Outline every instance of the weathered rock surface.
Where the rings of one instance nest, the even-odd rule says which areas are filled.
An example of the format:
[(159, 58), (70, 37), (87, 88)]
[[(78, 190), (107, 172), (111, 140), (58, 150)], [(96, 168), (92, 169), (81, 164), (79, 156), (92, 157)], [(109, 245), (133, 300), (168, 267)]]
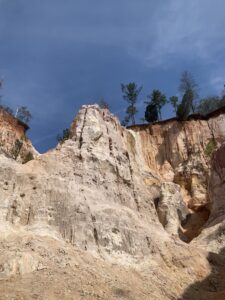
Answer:
[(8, 157), (12, 158), (20, 162), (25, 162), (32, 158), (37, 156), (38, 152), (34, 148), (29, 140), (26, 136), (26, 131), (28, 128), (28, 126), (8, 113), (4, 109), (0, 108), (0, 153), (4, 153)]
[(160, 198), (155, 200), (156, 204), (156, 210), (160, 221), (167, 232), (171, 234), (180, 235), (184, 239), (185, 239), (182, 233), (182, 229), (181, 225), (186, 219), (189, 212), (188, 211), (187, 207), (182, 198), (179, 185), (175, 184), (171, 182), (164, 182), (161, 187), (161, 193)]
[[(5, 204), (1, 211), (1, 226), (5, 223), (19, 227), (24, 226), (30, 230), (41, 231), (51, 235), (53, 230), (56, 236), (80, 248), (91, 252), (96, 255), (120, 258), (123, 263), (151, 253), (158, 255), (157, 250), (160, 244), (170, 240), (159, 221), (154, 204), (154, 199), (160, 195), (160, 180), (147, 171), (143, 173), (136, 161), (135, 155), (131, 150), (129, 141), (130, 133), (122, 128), (117, 119), (106, 111), (102, 111), (94, 106), (85, 107), (80, 111), (71, 128), (71, 139), (67, 141), (56, 149), (24, 165), (14, 163), (2, 157), (1, 172), (2, 191), (1, 202)], [(150, 223), (154, 230), (149, 230)], [(157, 240), (160, 232), (160, 241)], [(144, 180), (148, 180), (147, 185)]]
[[(83, 106), (71, 126), (71, 138), (47, 153), (39, 156), (24, 165), (0, 154), (0, 299), (68, 299), (149, 299), (154, 300), (179, 299), (191, 283), (202, 280), (210, 274), (210, 267), (205, 249), (196, 247), (195, 243), (187, 244), (180, 240), (191, 227), (188, 221), (197, 216), (198, 209), (209, 205), (207, 193), (207, 184), (209, 159), (205, 154), (205, 148), (212, 137), (221, 145), (224, 135), (222, 128), (224, 117), (218, 116), (213, 120), (203, 121), (172, 122), (128, 130), (122, 127), (117, 119), (106, 110), (102, 110), (97, 106)], [(202, 224), (195, 231), (200, 231), (207, 219)], [(193, 209), (189, 210), (185, 203)]]
[(208, 190), (209, 173), (212, 153), (221, 146), (225, 139), (225, 116), (224, 109), (210, 115), (210, 118), (202, 118), (198, 116), (194, 116), (187, 121), (179, 122), (173, 119), (150, 125), (131, 126), (130, 130), (134, 138), (137, 151), (142, 159), (141, 163), (153, 171), (155, 175), (159, 177), (161, 181), (173, 182), (180, 186), (182, 196), (189, 209), (189, 213), (186, 224), (184, 221), (182, 232), (185, 234), (187, 242), (199, 235), (209, 216), (210, 208)]
[(137, 147), (144, 158), (145, 164), (159, 176), (165, 180), (174, 182), (180, 185), (184, 199), (190, 208), (197, 211), (202, 206), (206, 206), (208, 202), (207, 188), (209, 172), (209, 168), (211, 152), (225, 141), (225, 113), (218, 114), (214, 115), (209, 119), (194, 118), (188, 121), (179, 122), (173, 119), (153, 125), (144, 125), (131, 127)]
[(223, 144), (214, 154), (212, 158), (212, 163), (211, 172), (209, 180), (209, 189), (210, 209), (211, 213), (208, 221), (205, 225), (202, 233), (194, 243), (198, 243), (206, 248), (210, 251), (218, 253), (224, 252), (225, 244), (225, 144)]

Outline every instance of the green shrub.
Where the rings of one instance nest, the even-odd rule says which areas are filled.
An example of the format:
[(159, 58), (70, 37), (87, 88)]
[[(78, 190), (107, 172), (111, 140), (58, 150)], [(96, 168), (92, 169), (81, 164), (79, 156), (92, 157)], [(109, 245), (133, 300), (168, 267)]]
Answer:
[(70, 138), (70, 131), (67, 127), (65, 130), (64, 128), (62, 135), (58, 135), (57, 138), (58, 142), (61, 144), (63, 143)]
[(216, 150), (217, 144), (215, 140), (216, 139), (211, 139), (206, 146), (205, 153), (207, 156), (211, 157), (213, 152)]
[(33, 154), (29, 151), (24, 158), (22, 163), (24, 164), (28, 162), (29, 161), (34, 159)]
[(23, 144), (23, 142), (17, 139), (16, 140), (14, 146), (11, 151), (11, 153), (12, 157), (16, 160), (19, 154)]

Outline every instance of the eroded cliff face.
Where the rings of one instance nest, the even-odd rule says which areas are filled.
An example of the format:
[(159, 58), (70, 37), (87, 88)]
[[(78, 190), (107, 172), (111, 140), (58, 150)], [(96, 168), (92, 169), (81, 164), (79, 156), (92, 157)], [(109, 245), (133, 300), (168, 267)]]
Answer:
[[(4, 155), (0, 155), (0, 228), (1, 232), (0, 273), (0, 295), (19, 296), (23, 299), (116, 299), (120, 297), (126, 299), (178, 299), (189, 285), (196, 281), (200, 281), (211, 273), (206, 250), (183, 242), (183, 240), (189, 241), (186, 232), (191, 229), (185, 229), (185, 224), (193, 227), (193, 218), (189, 206), (196, 211), (201, 207), (210, 206), (206, 193), (209, 159), (205, 154), (205, 147), (212, 138), (220, 144), (223, 138), (223, 131), (219, 124), (224, 122), (223, 116), (211, 121), (191, 121), (183, 123), (172, 122), (128, 130), (122, 127), (117, 119), (107, 111), (94, 105), (82, 107), (71, 126), (71, 138), (47, 153), (39, 156), (25, 164), (21, 164), (8, 158)], [(196, 225), (199, 232), (208, 219), (208, 214), (201, 225)], [(186, 221), (192, 219), (191, 225)]]
[[(24, 166), (14, 163), (3, 158), (1, 166), (2, 185), (3, 191), (1, 200), (5, 209), (1, 209), (1, 219), (16, 226), (27, 226), (31, 229), (41, 228), (47, 234), (54, 231), (57, 236), (80, 248), (105, 257), (120, 259), (122, 263), (152, 253), (157, 256), (160, 244), (170, 240), (158, 219), (154, 201), (160, 197), (160, 190), (161, 182), (159, 178), (150, 172), (148, 168), (140, 168), (141, 164), (130, 142), (132, 135), (119, 124), (118, 120), (106, 110), (101, 110), (95, 106), (88, 106), (81, 109), (71, 127), (71, 139), (60, 145), (54, 150), (47, 153), (28, 163)], [(150, 223), (153, 230), (149, 230)]]
[(132, 133), (134, 131), (134, 135), (137, 146), (143, 154), (146, 164), (162, 178), (167, 181), (172, 181), (180, 185), (184, 192), (186, 202), (190, 208), (196, 209), (199, 207), (208, 203), (207, 191), (207, 184), (209, 172), (210, 156), (210, 147), (219, 147), (225, 140), (225, 114), (222, 113), (208, 120), (194, 119), (182, 122), (175, 120), (170, 120), (153, 125), (147, 125), (135, 126), (131, 128)]
[(214, 154), (212, 158), (212, 163), (209, 180), (209, 185), (208, 189), (210, 202), (210, 209), (211, 213), (209, 219), (205, 225), (203, 230), (201, 234), (195, 242), (204, 247), (209, 251), (213, 252), (218, 253), (224, 252), (225, 244), (225, 144), (223, 144)]
[(186, 224), (184, 221), (182, 230), (189, 242), (200, 233), (209, 216), (210, 212), (208, 189), (208, 184), (211, 160), (211, 155), (225, 140), (225, 114), (223, 112), (213, 115), (208, 119), (193, 118), (187, 121), (181, 122), (173, 119), (153, 125), (132, 126), (130, 130), (134, 138), (135, 143), (138, 150), (138, 154), (143, 156), (146, 165), (158, 175), (163, 180), (176, 183), (180, 186), (182, 196), (189, 209), (189, 214)]
[(38, 152), (34, 148), (29, 140), (26, 136), (26, 131), (28, 128), (28, 126), (14, 117), (3, 109), (0, 108), (0, 153), (4, 153), (8, 157), (12, 158), (20, 162), (25, 162), (33, 157), (37, 156)]

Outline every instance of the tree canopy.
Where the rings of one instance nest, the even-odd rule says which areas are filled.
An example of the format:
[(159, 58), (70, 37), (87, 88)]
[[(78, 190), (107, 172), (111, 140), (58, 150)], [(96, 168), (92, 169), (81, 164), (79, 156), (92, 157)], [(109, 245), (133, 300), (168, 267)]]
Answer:
[(177, 113), (178, 106), (179, 102), (179, 100), (177, 96), (171, 96), (169, 99), (169, 103), (171, 104), (173, 108), (175, 113)]
[(225, 97), (221, 97), (221, 98), (218, 96), (212, 96), (210, 97), (209, 97), (201, 99), (197, 108), (198, 113), (203, 114), (201, 115), (206, 115), (211, 112), (215, 110), (221, 108), (219, 107), (225, 106)]
[(101, 98), (98, 102), (99, 107), (102, 109), (109, 109), (109, 105), (108, 102), (106, 102), (104, 98)]
[(156, 105), (152, 103), (151, 103), (147, 105), (145, 112), (145, 120), (150, 123), (155, 122), (158, 120), (158, 111)]
[(192, 90), (187, 90), (184, 95), (181, 102), (178, 106), (177, 110), (177, 114), (176, 114), (178, 119), (181, 120), (186, 120), (190, 113), (191, 109), (191, 105), (193, 101), (193, 95)]
[(16, 114), (16, 118), (25, 123), (28, 124), (29, 122), (32, 117), (32, 116), (29, 110), (28, 110), (26, 106), (22, 106), (18, 108)]
[[(162, 106), (163, 107), (167, 102), (166, 96), (159, 90), (158, 89), (154, 89), (150, 95), (146, 97), (150, 100), (146, 102), (149, 106), (150, 103), (151, 105), (149, 109), (153, 112), (156, 108), (157, 112), (157, 120), (159, 117), (161, 121), (162, 118), (161, 113)], [(154, 106), (154, 110), (153, 108)]]
[[(188, 110), (190, 106), (190, 109), (189, 114), (191, 111), (194, 112), (196, 107), (196, 103), (195, 103), (197, 100), (199, 95), (198, 94), (199, 87), (195, 80), (193, 76), (190, 72), (186, 71), (184, 71), (181, 75), (179, 87), (179, 91), (181, 95), (182, 98), (182, 100), (185, 94), (185, 98), (188, 103)], [(191, 96), (190, 100), (186, 97)]]
[(123, 124), (126, 125), (131, 121), (132, 125), (136, 124), (135, 123), (135, 117), (138, 111), (136, 107), (136, 102), (139, 95), (142, 89), (142, 87), (138, 87), (135, 82), (130, 82), (130, 83), (123, 85), (125, 84), (121, 84), (121, 88), (123, 95), (123, 99), (128, 102), (129, 105), (128, 106), (126, 110), (126, 114)]

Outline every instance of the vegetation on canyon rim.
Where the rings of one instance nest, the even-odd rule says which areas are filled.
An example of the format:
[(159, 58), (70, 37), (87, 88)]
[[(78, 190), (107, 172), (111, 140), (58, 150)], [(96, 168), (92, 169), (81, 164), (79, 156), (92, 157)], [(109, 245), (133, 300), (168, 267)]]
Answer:
[[(28, 124), (30, 121), (32, 117), (32, 115), (29, 109), (25, 106), (18, 106), (15, 113), (14, 112), (12, 108), (2, 103), (2, 97), (0, 94), (0, 109), (4, 109), (7, 112), (15, 117), (22, 122), (26, 124)], [(3, 81), (1, 79), (0, 81), (0, 89), (1, 89), (3, 85)]]
[[(148, 101), (143, 101), (146, 105), (144, 114), (144, 118), (141, 118), (141, 121), (151, 123), (163, 120), (162, 119), (162, 109), (166, 104), (170, 104), (173, 108), (173, 112), (175, 113), (177, 120), (183, 121), (187, 119), (190, 114), (199, 114), (204, 116), (225, 105), (225, 91), (224, 89), (221, 96), (216, 95), (203, 98), (200, 98), (199, 93), (199, 87), (192, 74), (185, 70), (181, 75), (178, 91), (180, 96), (175, 95), (168, 97), (158, 89), (153, 89), (151, 93), (146, 97)], [(138, 87), (138, 85), (134, 82), (130, 82), (126, 84), (121, 84), (122, 97), (128, 104), (125, 112), (125, 116), (121, 123), (125, 126), (130, 125), (135, 125), (138, 111), (136, 103), (141, 93), (143, 86)], [(110, 107), (106, 100), (102, 97), (98, 102), (99, 107), (105, 109)]]
[[(197, 113), (201, 115), (206, 115), (211, 112), (225, 105), (225, 94), (223, 90), (222, 96), (210, 96), (205, 98), (199, 99), (199, 87), (192, 74), (185, 70), (181, 75), (179, 86), (178, 88), (180, 97), (174, 95), (167, 99), (166, 95), (159, 90), (155, 88), (147, 98), (148, 100), (144, 102), (146, 105), (145, 111), (144, 120), (150, 123), (162, 120), (161, 111), (163, 106), (170, 104), (173, 108), (173, 110), (176, 115), (177, 119), (181, 121), (186, 120), (191, 113)], [(138, 88), (134, 81), (125, 85), (123, 84), (121, 85), (124, 99), (129, 102), (130, 105), (128, 106), (123, 124), (126, 125), (131, 121), (131, 125), (135, 125), (135, 117), (137, 113), (136, 102), (139, 95), (141, 91), (142, 87)]]
[[(145, 122), (152, 123), (163, 120), (161, 112), (163, 107), (169, 103), (172, 107), (177, 119), (181, 121), (186, 120), (190, 114), (196, 113), (204, 116), (213, 111), (225, 105), (225, 91), (223, 91), (221, 96), (209, 96), (205, 98), (199, 98), (199, 87), (192, 74), (185, 70), (181, 75), (178, 89), (180, 97), (173, 95), (168, 98), (165, 94), (158, 89), (154, 89), (147, 97), (147, 101), (143, 101), (146, 104), (145, 109), (144, 116), (141, 120)], [(137, 85), (134, 81), (126, 84), (121, 84), (122, 98), (126, 101), (128, 105), (125, 112), (125, 116), (121, 123), (125, 126), (130, 125), (135, 125), (138, 111), (136, 103), (141, 93), (143, 87)], [(13, 109), (6, 105), (2, 104), (0, 95), (0, 107), (27, 125), (32, 117), (32, 114), (26, 106), (18, 106), (15, 115)], [(70, 137), (69, 128), (65, 128), (57, 137), (58, 142), (62, 143)], [(110, 107), (106, 100), (102, 97), (98, 102), (101, 109), (109, 109)], [(3, 82), (0, 80), (0, 89), (2, 88)]]

